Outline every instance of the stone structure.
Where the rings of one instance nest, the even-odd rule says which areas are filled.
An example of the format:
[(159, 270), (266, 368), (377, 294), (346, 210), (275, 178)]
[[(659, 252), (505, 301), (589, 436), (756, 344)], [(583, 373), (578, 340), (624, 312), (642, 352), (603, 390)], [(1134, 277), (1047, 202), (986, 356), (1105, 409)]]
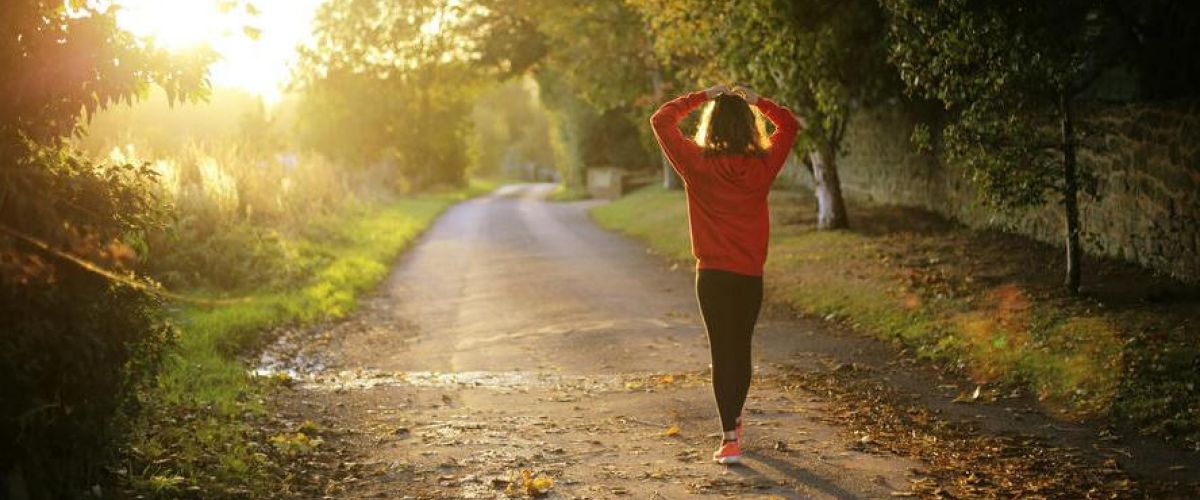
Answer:
[(612, 167), (592, 167), (587, 170), (587, 175), (586, 184), (590, 197), (598, 199), (616, 199), (624, 194), (625, 179), (629, 173), (624, 169)]
[[(1200, 282), (1200, 102), (1173, 102), (1165, 103), (1109, 106), (1081, 111), (1081, 118), (1106, 130), (1087, 139), (1081, 158), (1097, 177), (1096, 197), (1081, 196), (1081, 212), (1085, 249), (1090, 254), (1120, 258), (1189, 282)], [(900, 104), (857, 113), (846, 138), (847, 149), (839, 164), (843, 189), (847, 198), (927, 208), (973, 227), (994, 227), (1021, 233), (1041, 241), (1061, 246), (1063, 237), (1062, 210), (1056, 201), (1017, 213), (1003, 214), (981, 205), (963, 170), (947, 165), (934, 156), (916, 153), (909, 139), (914, 123), (913, 114)], [(812, 178), (799, 165), (784, 173), (786, 180), (809, 184)]]

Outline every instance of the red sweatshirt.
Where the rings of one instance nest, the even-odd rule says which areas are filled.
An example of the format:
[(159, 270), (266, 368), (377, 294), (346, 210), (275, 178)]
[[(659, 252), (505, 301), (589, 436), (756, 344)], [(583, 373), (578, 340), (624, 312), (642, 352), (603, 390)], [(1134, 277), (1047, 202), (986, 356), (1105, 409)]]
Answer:
[(723, 270), (745, 275), (761, 276), (767, 253), (770, 224), (767, 197), (770, 186), (780, 170), (795, 140), (799, 124), (790, 111), (765, 98), (759, 98), (755, 105), (775, 126), (767, 153), (762, 156), (740, 155), (705, 156), (700, 146), (679, 131), (678, 124), (685, 116), (709, 100), (703, 91), (696, 91), (667, 102), (654, 113), (651, 122), (658, 141), (674, 169), (679, 173), (686, 187), (692, 250), (697, 260), (697, 268)]

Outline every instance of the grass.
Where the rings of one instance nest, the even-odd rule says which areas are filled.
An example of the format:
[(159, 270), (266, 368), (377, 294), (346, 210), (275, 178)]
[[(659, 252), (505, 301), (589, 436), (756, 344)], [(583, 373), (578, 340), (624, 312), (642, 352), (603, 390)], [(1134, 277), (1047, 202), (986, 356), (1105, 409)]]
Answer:
[[(1182, 288), (1128, 265), (1107, 261), (1089, 263), (1087, 281), (1092, 290), (1080, 298), (1067, 295), (1059, 284), (1059, 251), (1016, 236), (970, 230), (924, 213), (896, 207), (851, 207), (852, 231), (818, 231), (813, 228), (812, 199), (792, 193), (772, 193), (773, 233), (766, 273), (770, 298), (806, 314), (842, 323), (861, 333), (894, 342), (918, 356), (954, 367), (987, 387), (1030, 390), (1049, 413), (1073, 420), (1104, 419), (1129, 431), (1157, 435), (1192, 448), (1200, 446), (1200, 374), (1195, 368), (1200, 357), (1200, 304), (1188, 290), (1171, 300), (1146, 300), (1162, 291)], [(592, 215), (600, 225), (640, 238), (653, 250), (672, 259), (691, 260), (684, 193), (648, 188), (609, 204), (593, 208)]]
[(181, 332), (178, 348), (161, 373), (157, 387), (146, 399), (147, 411), (142, 412), (128, 454), (125, 486), (135, 495), (169, 498), (188, 496), (209, 498), (266, 496), (283, 478), (277, 462), (283, 458), (277, 445), (279, 432), (271, 427), (264, 400), (273, 380), (252, 377), (240, 356), (267, 341), (261, 333), (270, 327), (342, 318), (355, 310), (357, 298), (385, 278), (394, 259), (446, 208), (460, 200), (492, 189), (487, 183), (473, 182), (467, 190), (406, 198), (383, 205), (353, 209), (315, 221), (300, 230), (291, 242), (303, 249), (292, 258), (305, 260), (296, 264), (310, 271), (303, 287), (259, 290), (230, 304), (216, 307), (186, 306), (171, 313)]
[(592, 197), (585, 187), (581, 186), (571, 186), (560, 183), (547, 197), (548, 201), (561, 202), (579, 201)]

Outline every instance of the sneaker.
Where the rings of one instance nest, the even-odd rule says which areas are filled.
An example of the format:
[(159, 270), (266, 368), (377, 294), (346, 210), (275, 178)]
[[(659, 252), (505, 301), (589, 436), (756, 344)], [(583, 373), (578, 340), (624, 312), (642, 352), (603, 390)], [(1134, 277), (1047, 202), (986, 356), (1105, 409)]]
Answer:
[(713, 460), (720, 464), (739, 464), (742, 457), (738, 440), (730, 440), (728, 441), (723, 441), (719, 449), (713, 455)]

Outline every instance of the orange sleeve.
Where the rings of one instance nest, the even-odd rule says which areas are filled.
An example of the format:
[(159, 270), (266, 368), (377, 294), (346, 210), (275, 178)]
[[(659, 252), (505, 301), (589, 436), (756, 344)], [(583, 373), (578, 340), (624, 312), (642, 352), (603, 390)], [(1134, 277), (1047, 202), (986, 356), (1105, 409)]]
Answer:
[(651, 123), (657, 140), (672, 166), (686, 181), (688, 176), (687, 172), (698, 160), (701, 148), (693, 141), (682, 134), (678, 128), (679, 123), (690, 113), (709, 99), (703, 91), (696, 91), (676, 98), (662, 105), (651, 117)]

